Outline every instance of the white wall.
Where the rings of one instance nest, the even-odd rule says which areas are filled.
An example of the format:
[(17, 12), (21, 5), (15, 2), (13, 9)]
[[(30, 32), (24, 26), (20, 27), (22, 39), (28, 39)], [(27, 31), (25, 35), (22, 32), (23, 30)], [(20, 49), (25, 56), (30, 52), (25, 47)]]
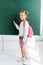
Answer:
[[(14, 43), (12, 43), (17, 41), (19, 44), (19, 36), (17, 35), (0, 35), (0, 50), (6, 50), (4, 49), (8, 47), (6, 46), (10, 47), (14, 45)], [(34, 36), (35, 40), (42, 40), (40, 36)], [(11, 43), (11, 44), (10, 45), (10, 43)]]
[(13, 43), (14, 42), (19, 40), (19, 39), (18, 35), (0, 35), (0, 50), (4, 50), (5, 49), (5, 45), (9, 44), (8, 45), (10, 48), (9, 42), (8, 44), (9, 41)]

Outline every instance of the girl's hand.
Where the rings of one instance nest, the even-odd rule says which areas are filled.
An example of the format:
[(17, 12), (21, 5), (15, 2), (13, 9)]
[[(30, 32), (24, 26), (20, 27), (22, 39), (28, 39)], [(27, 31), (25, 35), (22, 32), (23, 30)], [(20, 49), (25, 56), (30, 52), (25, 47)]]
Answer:
[(13, 21), (14, 26), (15, 24), (16, 29), (20, 30), (19, 29), (19, 27), (15, 21)]
[(14, 21), (13, 22), (13, 23), (16, 27), (16, 22)]

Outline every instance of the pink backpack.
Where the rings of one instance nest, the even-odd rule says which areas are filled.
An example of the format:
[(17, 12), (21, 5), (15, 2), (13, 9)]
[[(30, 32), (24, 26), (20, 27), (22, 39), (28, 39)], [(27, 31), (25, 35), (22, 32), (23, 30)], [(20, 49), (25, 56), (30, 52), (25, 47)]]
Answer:
[(31, 26), (29, 24), (28, 33), (27, 37), (31, 38), (33, 35), (33, 31)]

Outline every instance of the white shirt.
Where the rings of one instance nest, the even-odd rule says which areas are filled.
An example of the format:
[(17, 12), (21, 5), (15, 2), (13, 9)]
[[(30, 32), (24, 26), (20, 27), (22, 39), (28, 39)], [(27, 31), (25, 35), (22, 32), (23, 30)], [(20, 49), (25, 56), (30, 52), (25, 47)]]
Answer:
[(17, 24), (16, 27), (19, 31), (19, 36), (23, 36), (23, 40), (26, 41), (27, 37), (29, 24), (27, 20), (25, 23), (25, 28), (23, 25), (24, 22), (21, 22), (19, 27)]

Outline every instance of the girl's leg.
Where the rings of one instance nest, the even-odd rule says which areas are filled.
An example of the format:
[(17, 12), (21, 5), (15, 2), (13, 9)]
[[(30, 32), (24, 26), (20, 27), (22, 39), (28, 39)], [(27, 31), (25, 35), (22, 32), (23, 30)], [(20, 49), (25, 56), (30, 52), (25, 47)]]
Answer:
[(19, 38), (20, 47), (22, 56), (23, 58), (27, 58), (27, 54), (25, 49), (23, 45), (24, 44), (23, 39), (21, 39)]
[(22, 57), (26, 59), (28, 58), (27, 55), (26, 51), (22, 46), (21, 49)]

